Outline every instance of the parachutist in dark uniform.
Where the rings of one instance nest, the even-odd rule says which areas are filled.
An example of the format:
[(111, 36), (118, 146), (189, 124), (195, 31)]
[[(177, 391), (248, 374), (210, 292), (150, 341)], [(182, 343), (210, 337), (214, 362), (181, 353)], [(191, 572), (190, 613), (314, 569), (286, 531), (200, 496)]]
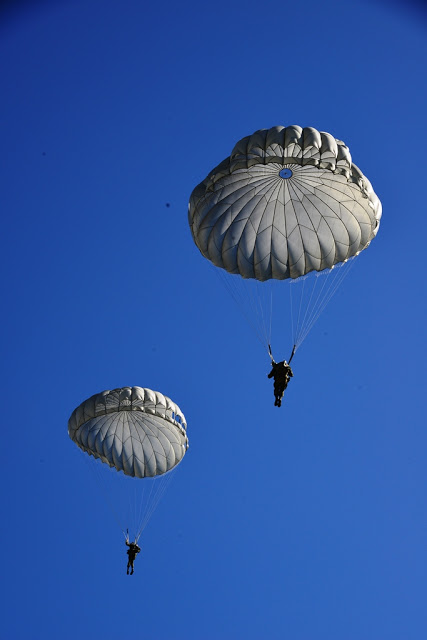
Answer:
[(289, 364), (285, 360), (281, 362), (277, 363), (272, 359), (272, 371), (268, 374), (268, 378), (274, 378), (274, 384), (275, 406), (281, 407), (281, 401), (283, 397), (285, 390), (291, 377), (293, 377), (293, 373), (291, 368)]
[(134, 572), (134, 563), (136, 556), (141, 550), (137, 543), (135, 542), (130, 542), (130, 544), (128, 539), (126, 539), (126, 544), (129, 548), (127, 552), (128, 557), (127, 572), (128, 576), (129, 574), (129, 569), (131, 569), (130, 574), (131, 576)]

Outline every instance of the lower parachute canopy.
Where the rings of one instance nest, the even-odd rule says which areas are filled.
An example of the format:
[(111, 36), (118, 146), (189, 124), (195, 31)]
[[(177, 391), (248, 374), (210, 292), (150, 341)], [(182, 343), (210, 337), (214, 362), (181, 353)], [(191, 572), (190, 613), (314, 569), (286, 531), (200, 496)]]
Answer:
[(162, 475), (170, 471), (182, 460), (188, 447), (185, 418), (179, 407), (163, 394), (145, 388), (135, 387), (126, 387), (104, 391), (91, 397), (74, 410), (68, 422), (68, 432), (71, 439), (84, 451), (126, 475), (138, 478), (152, 477)]
[(187, 427), (185, 417), (177, 405), (161, 393), (138, 387), (125, 387), (99, 393), (86, 400), (73, 411), (68, 423), (68, 434), (80, 449), (91, 457), (83, 456), (98, 482), (106, 503), (126, 539), (132, 530), (136, 542), (148, 523), (174, 474), (174, 470), (183, 458), (188, 448)]

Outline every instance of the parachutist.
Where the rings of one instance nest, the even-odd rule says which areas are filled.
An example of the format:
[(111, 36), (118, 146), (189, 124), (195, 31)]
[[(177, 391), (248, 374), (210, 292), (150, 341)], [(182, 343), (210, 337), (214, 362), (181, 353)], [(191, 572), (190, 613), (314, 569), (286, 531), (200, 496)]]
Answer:
[(134, 572), (134, 563), (136, 556), (141, 550), (137, 543), (135, 542), (130, 542), (130, 544), (128, 539), (126, 539), (126, 544), (129, 548), (127, 552), (128, 557), (127, 572), (128, 576), (129, 574), (129, 569), (131, 569), (130, 574), (131, 576)]
[(280, 407), (284, 392), (288, 384), (291, 377), (293, 377), (293, 373), (291, 368), (289, 364), (285, 360), (277, 363), (272, 358), (272, 369), (268, 375), (268, 378), (274, 378), (274, 384), (275, 406)]

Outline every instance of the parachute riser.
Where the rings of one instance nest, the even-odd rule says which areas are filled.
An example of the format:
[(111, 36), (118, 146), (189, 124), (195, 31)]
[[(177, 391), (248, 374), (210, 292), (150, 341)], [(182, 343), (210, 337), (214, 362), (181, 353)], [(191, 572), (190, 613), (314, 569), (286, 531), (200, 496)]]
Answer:
[[(126, 543), (127, 542), (129, 542), (130, 538), (129, 533), (129, 529), (127, 528), (125, 533), (123, 529), (122, 532), (124, 535)], [(141, 533), (137, 533), (135, 536), (134, 542), (135, 544), (139, 542), (138, 541), (141, 535)]]
[[(288, 363), (289, 365), (292, 360), (296, 352), (297, 346), (298, 345), (294, 344), (293, 347), (290, 358), (289, 358)], [(273, 356), (271, 346), (272, 345), (268, 344), (268, 351), (270, 358), (272, 362), (275, 362)]]

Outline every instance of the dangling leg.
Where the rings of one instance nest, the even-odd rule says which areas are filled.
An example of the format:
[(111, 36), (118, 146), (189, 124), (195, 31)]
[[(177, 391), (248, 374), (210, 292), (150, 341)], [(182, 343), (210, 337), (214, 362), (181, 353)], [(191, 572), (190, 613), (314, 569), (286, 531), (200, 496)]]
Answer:
[(277, 406), (280, 407), (281, 405), (282, 399), (284, 395), (284, 390), (286, 387), (284, 388), (283, 386), (278, 389), (277, 402)]
[(278, 385), (275, 381), (274, 388), (275, 402), (275, 406), (279, 406), (280, 396), (280, 390)]

